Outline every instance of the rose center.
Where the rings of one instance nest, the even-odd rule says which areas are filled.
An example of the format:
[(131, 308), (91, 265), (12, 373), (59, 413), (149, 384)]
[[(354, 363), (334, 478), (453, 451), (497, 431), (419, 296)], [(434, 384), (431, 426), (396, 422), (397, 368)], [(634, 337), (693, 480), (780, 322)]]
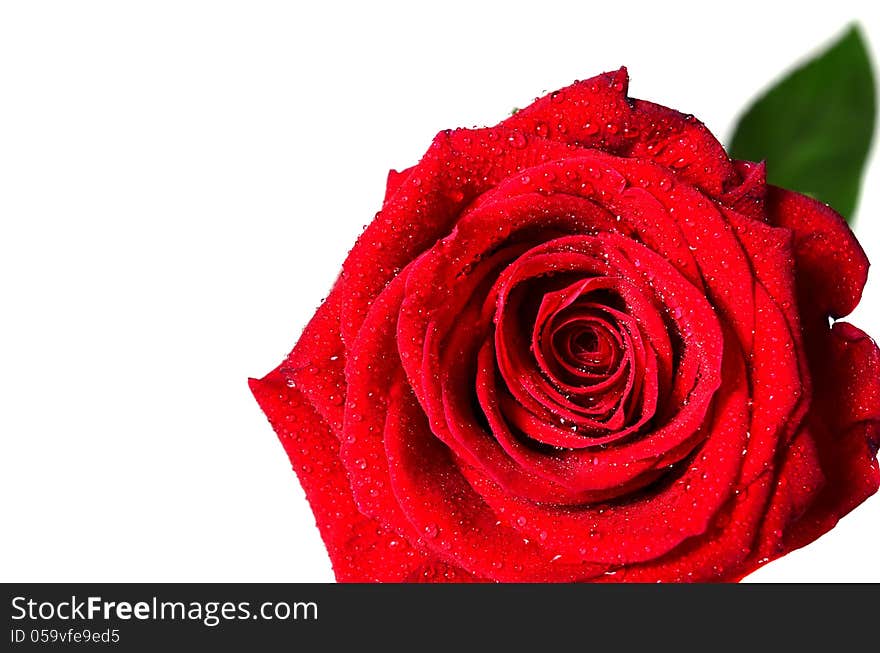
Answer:
[(624, 315), (612, 305), (619, 303), (610, 295), (599, 278), (590, 278), (544, 296), (537, 314), (532, 339), (532, 347), (539, 367), (548, 380), (577, 388), (586, 388), (604, 380), (618, 371), (626, 355), (628, 339), (619, 322)]
[(600, 311), (593, 307), (583, 307), (584, 314), (561, 318), (553, 321), (542, 337), (542, 347), (548, 367), (560, 366), (565, 373), (576, 377), (604, 375), (612, 371), (620, 361), (622, 344), (622, 340), (614, 325), (610, 324), (604, 319)]
[(599, 339), (595, 330), (589, 328), (582, 331), (576, 332), (570, 339), (570, 350), (572, 355), (580, 359), (587, 358), (592, 354), (597, 354), (599, 351)]

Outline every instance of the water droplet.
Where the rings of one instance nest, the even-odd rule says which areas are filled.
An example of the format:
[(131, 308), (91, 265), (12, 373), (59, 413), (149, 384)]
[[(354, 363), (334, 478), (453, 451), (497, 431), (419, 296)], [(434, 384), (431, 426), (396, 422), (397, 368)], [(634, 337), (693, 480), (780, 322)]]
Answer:
[(515, 148), (520, 149), (525, 148), (527, 144), (527, 140), (524, 134), (520, 130), (515, 130), (508, 138), (509, 143)]

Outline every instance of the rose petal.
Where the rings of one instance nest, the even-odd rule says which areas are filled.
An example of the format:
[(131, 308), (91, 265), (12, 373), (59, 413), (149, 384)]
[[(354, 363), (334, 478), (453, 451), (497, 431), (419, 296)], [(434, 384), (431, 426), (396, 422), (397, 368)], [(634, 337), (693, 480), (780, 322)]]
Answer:
[(858, 303), (867, 278), (868, 262), (863, 250), (842, 217), (826, 205), (803, 195), (769, 185), (767, 199), (768, 217), (772, 225), (790, 229), (794, 235), (794, 250), (797, 262), (797, 281), (802, 313), (809, 316), (817, 312), (837, 318), (848, 315)]
[(572, 85), (544, 96), (504, 121), (502, 125), (553, 140), (601, 149), (616, 155), (649, 159), (667, 167), (683, 180), (716, 195), (739, 181), (737, 173), (723, 148), (705, 126), (693, 117), (653, 103), (630, 99), (627, 95), (628, 75), (625, 67)]
[[(604, 566), (587, 563), (569, 564), (554, 560), (539, 547), (536, 541), (526, 541), (514, 530), (503, 525), (462, 477), (460, 463), (454, 460), (450, 452), (431, 432), (416, 398), (402, 379), (392, 381), (392, 398), (385, 438), (395, 496), (417, 531), (432, 534), (426, 545), (454, 563), (479, 575), (502, 581), (568, 581), (588, 579), (605, 571)], [(503, 557), (498, 555), (499, 550), (506, 552)]]
[[(338, 440), (331, 433), (325, 421), (313, 410), (300, 392), (287, 384), (277, 369), (260, 380), (250, 379), (250, 388), (278, 435), (305, 492), (332, 563), (337, 579), (341, 582), (399, 582), (439, 563), (437, 559), (410, 546), (407, 541), (388, 531), (375, 521), (359, 513), (352, 499), (345, 471), (338, 460)], [(442, 579), (453, 581), (468, 579), (470, 574), (454, 567), (444, 566)]]
[(740, 353), (729, 343), (725, 352), (724, 387), (731, 390), (720, 398), (715, 413), (705, 425), (710, 431), (696, 457), (677, 475), (673, 474), (671, 481), (632, 495), (631, 499), (574, 508), (539, 505), (516, 498), (472, 469), (462, 469), (474, 487), (497, 514), (502, 515), (529, 540), (540, 539), (547, 550), (563, 556), (561, 560), (588, 560), (613, 565), (649, 560), (670, 551), (686, 539), (704, 533), (721, 507), (732, 497), (742, 464), (741, 451), (748, 439), (748, 412), (745, 378), (746, 370)]
[(805, 514), (785, 535), (784, 550), (790, 550), (807, 544), (833, 527), (839, 519), (880, 488), (880, 472), (876, 458), (880, 437), (880, 351), (874, 341), (861, 331), (848, 323), (839, 322), (821, 337), (814, 335), (806, 343), (815, 385), (814, 408), (810, 413), (810, 423), (822, 471), (827, 479), (821, 492)]

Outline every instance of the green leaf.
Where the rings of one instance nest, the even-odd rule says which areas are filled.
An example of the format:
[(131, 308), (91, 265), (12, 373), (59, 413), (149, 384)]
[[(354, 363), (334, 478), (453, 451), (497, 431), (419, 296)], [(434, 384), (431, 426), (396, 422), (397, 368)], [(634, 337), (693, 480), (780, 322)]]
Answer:
[(822, 53), (795, 69), (763, 94), (741, 115), (731, 140), (730, 153), (734, 158), (755, 161), (766, 160), (768, 181), (773, 184), (804, 193), (826, 203), (850, 221), (857, 203), (862, 174), (874, 129), (876, 108), (874, 79), (865, 42), (857, 25), (852, 25), (843, 36)]

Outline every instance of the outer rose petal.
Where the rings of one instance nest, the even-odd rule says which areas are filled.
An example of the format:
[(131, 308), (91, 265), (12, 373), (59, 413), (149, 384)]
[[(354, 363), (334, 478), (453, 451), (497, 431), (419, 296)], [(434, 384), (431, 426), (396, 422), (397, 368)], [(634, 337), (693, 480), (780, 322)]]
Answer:
[(809, 543), (833, 527), (840, 518), (877, 491), (880, 486), (880, 471), (876, 457), (880, 440), (880, 352), (873, 340), (860, 330), (848, 323), (837, 322), (821, 341), (808, 342), (808, 349), (815, 348), (811, 357), (815, 384), (815, 405), (810, 418), (821, 468), (827, 480), (820, 493), (808, 510), (785, 536), (783, 552)]
[(742, 161), (733, 161), (742, 179), (742, 183), (726, 193), (720, 198), (723, 205), (756, 221), (765, 221), (765, 205), (767, 192), (766, 177), (766, 166), (763, 162), (757, 163)]
[(751, 564), (745, 567), (746, 573), (761, 564), (784, 553), (783, 537), (802, 515), (821, 489), (825, 482), (813, 433), (808, 427), (804, 427), (783, 451), (775, 488), (762, 523), (760, 534), (752, 555)]
[(714, 527), (701, 536), (686, 541), (682, 547), (671, 554), (649, 562), (622, 570), (619, 577), (606, 580), (633, 582), (683, 582), (728, 581), (737, 580), (755, 567), (745, 568), (743, 563), (755, 538), (771, 488), (770, 473), (764, 473), (751, 484), (739, 492), (730, 503), (726, 513), (717, 519)]
[[(372, 300), (398, 272), (451, 230), (463, 209), (477, 196), (510, 175), (513, 170), (529, 167), (549, 158), (557, 158), (572, 150), (568, 145), (538, 139), (528, 139), (517, 131), (488, 130), (446, 130), (437, 135), (421, 161), (413, 167), (394, 192), (388, 195), (382, 209), (360, 237), (344, 263), (341, 279), (334, 291), (341, 294), (340, 328), (343, 341), (349, 344), (356, 336)], [(399, 180), (392, 176), (392, 185)], [(511, 145), (513, 138), (517, 147)]]
[(858, 303), (867, 278), (868, 262), (863, 250), (854, 235), (841, 216), (826, 205), (803, 195), (769, 185), (767, 201), (768, 215), (771, 224), (788, 228), (793, 232), (797, 267), (797, 281), (802, 313), (813, 315), (817, 312), (837, 318), (848, 315)]
[(718, 195), (739, 182), (739, 174), (716, 138), (695, 118), (662, 106), (627, 97), (628, 75), (625, 67), (572, 85), (537, 100), (502, 123), (505, 127), (514, 127), (549, 139), (602, 150), (611, 154), (648, 159), (667, 167), (678, 177), (713, 195)]
[(319, 530), (327, 548), (337, 579), (342, 582), (409, 581), (423, 580), (457, 582), (476, 580), (472, 575), (413, 548), (406, 540), (384, 529), (375, 521), (360, 514), (354, 504), (345, 471), (338, 459), (338, 442), (322, 418), (315, 412), (297, 389), (290, 386), (276, 369), (261, 380), (250, 379), (250, 388), (277, 433), (289, 457), (314, 513)]
[(829, 332), (826, 318), (847, 315), (857, 304), (867, 277), (868, 261), (857, 240), (841, 216), (822, 203), (791, 191), (769, 186), (767, 198), (768, 219), (772, 223), (792, 230), (796, 267), (797, 298), (809, 368), (804, 377), (813, 377), (816, 387), (805, 429), (786, 456), (775, 497), (770, 505), (759, 555), (766, 560), (807, 544), (834, 526), (839, 519), (878, 489), (877, 450), (880, 409), (880, 365), (876, 346), (866, 334), (846, 323), (836, 323)]
[(408, 175), (412, 172), (413, 168), (409, 168), (402, 171), (390, 170), (387, 178), (385, 198), (384, 199), (383, 204), (387, 204), (391, 199), (406, 179)]
[[(340, 435), (343, 424), (343, 411), (345, 390), (344, 369), (346, 359), (344, 346), (339, 336), (339, 312), (341, 296), (337, 289), (338, 283), (305, 328), (297, 344), (278, 369), (286, 381), (296, 385), (327, 424), (333, 433)], [(315, 383), (315, 376), (320, 373), (322, 383)]]

